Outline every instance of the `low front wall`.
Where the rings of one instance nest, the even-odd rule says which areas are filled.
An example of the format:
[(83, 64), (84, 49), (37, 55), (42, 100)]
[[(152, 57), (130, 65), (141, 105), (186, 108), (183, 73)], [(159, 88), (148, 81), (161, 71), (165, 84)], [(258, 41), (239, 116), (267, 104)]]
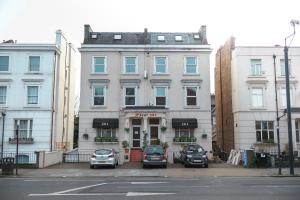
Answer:
[(37, 153), (38, 161), (38, 168), (43, 168), (60, 163), (62, 163), (63, 159), (63, 153), (62, 151), (58, 151), (50, 152), (41, 151), (39, 152), (35, 152)]

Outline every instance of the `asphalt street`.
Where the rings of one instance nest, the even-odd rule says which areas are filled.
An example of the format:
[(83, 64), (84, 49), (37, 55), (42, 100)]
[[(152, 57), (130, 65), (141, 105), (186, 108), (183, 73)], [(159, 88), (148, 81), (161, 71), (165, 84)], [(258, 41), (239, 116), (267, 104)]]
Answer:
[(299, 200), (300, 192), (300, 177), (201, 177), (193, 179), (189, 178), (156, 178), (158, 177), (138, 178), (96, 178), (93, 177), (89, 178), (0, 178), (0, 200), (20, 200), (22, 199), (39, 200), (43, 199), (48, 200), (67, 200), (72, 199), (77, 200), (83, 200), (87, 199), (91, 200), (98, 199), (104, 200), (135, 199), (151, 200), (158, 198), (165, 200), (189, 199), (208, 200), (242, 200), (253, 199), (275, 200), (279, 199), (290, 200)]

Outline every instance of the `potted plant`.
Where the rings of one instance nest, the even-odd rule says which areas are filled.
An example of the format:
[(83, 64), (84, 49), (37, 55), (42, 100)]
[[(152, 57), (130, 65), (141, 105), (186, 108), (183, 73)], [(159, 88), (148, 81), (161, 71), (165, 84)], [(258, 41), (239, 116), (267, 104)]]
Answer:
[(168, 142), (161, 142), (161, 144), (164, 149), (165, 150), (169, 147)]
[(166, 131), (167, 127), (165, 126), (161, 126), (161, 131), (164, 132)]
[(125, 153), (128, 153), (129, 151), (128, 146), (129, 148), (129, 145), (128, 141), (124, 140), (123, 142), (122, 140), (122, 147), (125, 149)]
[(129, 133), (130, 128), (124, 128), (125, 132)]

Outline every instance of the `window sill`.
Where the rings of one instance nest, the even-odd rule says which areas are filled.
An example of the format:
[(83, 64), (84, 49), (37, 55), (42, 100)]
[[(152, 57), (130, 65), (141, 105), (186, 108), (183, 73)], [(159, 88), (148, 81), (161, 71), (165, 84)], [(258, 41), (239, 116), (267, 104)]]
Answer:
[(195, 142), (173, 142), (173, 144), (177, 145), (190, 144), (198, 144)]
[(169, 73), (153, 73), (152, 76), (169, 76), (171, 74)]
[(258, 78), (265, 79), (266, 77), (267, 76), (259, 75), (249, 75), (248, 78)]
[(90, 109), (106, 109), (108, 107), (106, 106), (90, 106)]
[(7, 104), (0, 104), (0, 108), (8, 108)]
[(108, 73), (91, 73), (90, 75), (94, 76), (101, 75), (106, 75), (107, 77)]
[(253, 107), (249, 109), (252, 110), (268, 110), (265, 108), (261, 108), (257, 107), (259, 108)]
[(34, 108), (39, 109), (41, 107), (38, 105), (27, 105), (23, 107), (26, 108)]
[(139, 76), (141, 74), (137, 73), (122, 73), (123, 76)]
[(200, 109), (200, 106), (184, 106), (184, 109)]
[(200, 73), (189, 73), (191, 74), (187, 73), (182, 74), (185, 76), (200, 76)]
[(93, 142), (96, 144), (118, 144), (118, 142)]
[(3, 74), (7, 75), (8, 74), (13, 74), (11, 72), (7, 71), (8, 72), (4, 71), (0, 71), (0, 75)]
[(43, 73), (39, 72), (27, 72), (23, 74), (27, 75), (43, 75)]

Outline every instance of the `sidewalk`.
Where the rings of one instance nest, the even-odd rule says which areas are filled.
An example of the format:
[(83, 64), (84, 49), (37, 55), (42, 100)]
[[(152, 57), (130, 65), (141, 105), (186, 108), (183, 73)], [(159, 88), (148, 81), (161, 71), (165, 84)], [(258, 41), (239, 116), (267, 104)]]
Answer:
[[(210, 164), (208, 168), (185, 168), (180, 164), (168, 165), (167, 169), (160, 168), (156, 168), (142, 169), (140, 163), (126, 163), (125, 165), (119, 166), (115, 169), (105, 168), (90, 169), (88, 163), (62, 163), (64, 164), (55, 165), (47, 168), (41, 169), (19, 169), (19, 177), (37, 178), (44, 177), (181, 177), (188, 178), (206, 176), (229, 177), (245, 177), (278, 176), (278, 168), (259, 169), (261, 168), (243, 168), (239, 166), (234, 166), (223, 163), (217, 164)], [(285, 167), (282, 171), (282, 176), (289, 176), (289, 169)], [(295, 175), (300, 177), (300, 168), (295, 168)], [(10, 177), (16, 177), (15, 175)]]

